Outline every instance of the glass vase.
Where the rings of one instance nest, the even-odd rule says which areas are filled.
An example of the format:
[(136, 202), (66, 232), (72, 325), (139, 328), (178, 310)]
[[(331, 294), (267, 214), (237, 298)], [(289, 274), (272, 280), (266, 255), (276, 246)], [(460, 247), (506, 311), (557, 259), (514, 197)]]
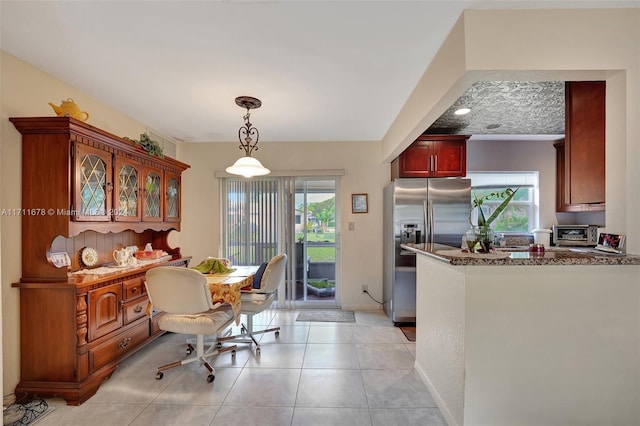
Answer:
[(466, 233), (466, 239), (468, 250), (473, 253), (488, 253), (491, 251), (491, 247), (494, 237), (494, 233), (492, 229), (488, 227), (473, 226)]

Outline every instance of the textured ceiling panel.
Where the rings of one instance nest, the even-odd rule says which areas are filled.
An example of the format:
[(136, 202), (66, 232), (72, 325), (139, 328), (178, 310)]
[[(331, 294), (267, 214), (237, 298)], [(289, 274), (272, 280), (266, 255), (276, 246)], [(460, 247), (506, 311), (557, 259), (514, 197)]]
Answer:
[[(461, 134), (472, 135), (495, 134), (534, 135), (551, 135), (564, 134), (565, 126), (565, 100), (564, 82), (481, 81), (474, 84), (440, 117), (429, 128), (425, 133), (434, 134)], [(465, 115), (454, 115), (455, 110), (463, 107), (470, 108), (471, 112)]]

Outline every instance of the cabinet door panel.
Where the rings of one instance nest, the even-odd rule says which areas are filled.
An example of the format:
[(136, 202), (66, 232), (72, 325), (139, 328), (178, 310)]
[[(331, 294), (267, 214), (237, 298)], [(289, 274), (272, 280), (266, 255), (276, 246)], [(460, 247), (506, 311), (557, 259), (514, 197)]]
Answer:
[(72, 218), (77, 221), (111, 221), (112, 174), (112, 161), (110, 153), (78, 143), (74, 147), (75, 162), (74, 173), (75, 213)]
[(143, 169), (144, 176), (143, 185), (143, 193), (144, 195), (142, 199), (143, 205), (142, 211), (143, 215), (143, 221), (156, 222), (161, 222), (163, 219), (163, 207), (164, 201), (162, 196), (163, 192), (163, 171), (154, 167), (146, 166)]
[(586, 82), (567, 82), (566, 89), (566, 128), (565, 155), (566, 203), (571, 204), (592, 204), (605, 202), (605, 93), (606, 89), (605, 82), (599, 81), (588, 81)]
[(181, 182), (180, 175), (169, 172), (165, 172), (165, 178), (166, 198), (164, 210), (165, 212), (165, 216), (164, 220), (168, 222), (179, 222), (181, 215)]
[(420, 141), (416, 141), (403, 152), (400, 157), (400, 171), (401, 177), (424, 177), (428, 176), (431, 169), (431, 163), (432, 159), (430, 153), (431, 148), (429, 142)]
[(466, 176), (466, 143), (463, 141), (434, 141), (432, 154), (434, 158), (433, 161), (434, 168), (431, 174), (432, 176), (441, 177), (462, 176)]
[(121, 327), (123, 323), (122, 320), (122, 284), (118, 283), (90, 291), (89, 294), (89, 340), (92, 341), (113, 331)]
[(140, 182), (142, 165), (138, 162), (133, 161), (116, 155), (115, 159), (114, 208), (115, 214), (114, 219), (117, 221), (124, 221), (137, 222), (141, 220), (140, 201)]

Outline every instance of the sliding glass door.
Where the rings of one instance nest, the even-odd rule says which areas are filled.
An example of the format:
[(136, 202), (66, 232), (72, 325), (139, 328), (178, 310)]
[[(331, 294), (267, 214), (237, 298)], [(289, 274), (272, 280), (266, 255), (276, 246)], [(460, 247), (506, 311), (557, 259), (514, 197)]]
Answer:
[(278, 294), (278, 306), (283, 307), (339, 307), (339, 234), (337, 213), (339, 209), (337, 193), (339, 182), (338, 177), (272, 177), (247, 179), (225, 178), (222, 184), (222, 209), (224, 242), (223, 255), (231, 260), (233, 265), (257, 265), (282, 252), (288, 255), (288, 263), (285, 284)]
[(292, 289), (289, 293), (290, 297), (288, 301), (296, 307), (338, 307), (339, 281), (336, 272), (336, 264), (339, 245), (336, 212), (340, 210), (336, 207), (337, 179), (324, 177), (320, 178), (298, 178), (293, 182), (293, 211), (292, 224), (294, 240), (292, 253), (295, 260), (295, 269), (293, 274)]

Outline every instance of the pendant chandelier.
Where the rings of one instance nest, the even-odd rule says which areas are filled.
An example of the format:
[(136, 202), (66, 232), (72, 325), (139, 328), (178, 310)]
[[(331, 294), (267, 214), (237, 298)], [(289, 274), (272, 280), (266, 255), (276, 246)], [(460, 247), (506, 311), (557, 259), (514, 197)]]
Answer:
[(247, 111), (243, 118), (245, 124), (239, 128), (238, 135), (240, 143), (239, 148), (245, 151), (246, 155), (240, 158), (231, 166), (226, 168), (226, 172), (235, 175), (241, 175), (247, 178), (255, 176), (260, 176), (269, 174), (270, 170), (264, 167), (259, 160), (251, 156), (251, 152), (259, 150), (257, 146), (259, 138), (259, 130), (255, 128), (250, 121), (250, 110), (261, 107), (261, 102), (259, 99), (247, 96), (242, 96), (235, 99), (236, 104), (241, 107), (246, 108)]

